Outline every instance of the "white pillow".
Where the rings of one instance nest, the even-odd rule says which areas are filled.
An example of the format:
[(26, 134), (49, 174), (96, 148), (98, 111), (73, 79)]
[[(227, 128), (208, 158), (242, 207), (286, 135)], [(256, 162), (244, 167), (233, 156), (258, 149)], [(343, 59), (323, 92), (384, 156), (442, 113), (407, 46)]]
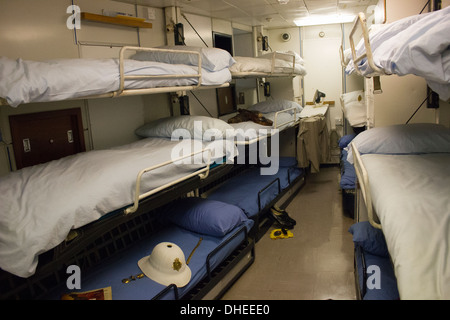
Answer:
[[(293, 101), (285, 100), (267, 100), (255, 104), (249, 107), (248, 110), (257, 111), (264, 113), (276, 112), (292, 108), (296, 107), (298, 115), (301, 112), (303, 108), (297, 103)], [(291, 114), (294, 114), (294, 110), (292, 110), (288, 112)]]
[(341, 95), (341, 99), (344, 105), (345, 105), (351, 102), (357, 102), (365, 104), (364, 103), (364, 91), (362, 90), (358, 90), (356, 91), (350, 92), (342, 94)]
[(155, 137), (176, 138), (197, 139), (207, 141), (211, 141), (217, 139), (234, 138), (234, 128), (223, 120), (204, 116), (199, 116), (181, 115), (183, 116), (178, 116), (162, 118), (143, 125), (135, 130), (135, 134), (141, 137)]
[(360, 90), (352, 92), (346, 93), (341, 95), (341, 102), (344, 108), (345, 112), (345, 116), (351, 126), (356, 127), (360, 127), (366, 125), (366, 108), (364, 98), (364, 91)]
[[(419, 124), (396, 125), (385, 127), (377, 127), (362, 132), (355, 137), (352, 142), (353, 142), (361, 154), (367, 154), (371, 153), (380, 154), (413, 154), (450, 152), (450, 129), (438, 124), (428, 123), (417, 123)], [(347, 160), (351, 163), (353, 163), (352, 149), (349, 145), (347, 148), (348, 152)]]
[[(235, 63), (235, 61), (231, 55), (225, 50), (217, 48), (208, 48), (184, 46), (164, 46), (158, 48), (163, 49), (194, 51), (201, 53), (202, 67), (210, 71), (219, 71), (229, 67)], [(198, 55), (194, 54), (184, 54), (171, 52), (157, 51), (139, 51), (130, 58), (143, 61), (153, 61), (165, 63), (177, 64), (198, 65)]]

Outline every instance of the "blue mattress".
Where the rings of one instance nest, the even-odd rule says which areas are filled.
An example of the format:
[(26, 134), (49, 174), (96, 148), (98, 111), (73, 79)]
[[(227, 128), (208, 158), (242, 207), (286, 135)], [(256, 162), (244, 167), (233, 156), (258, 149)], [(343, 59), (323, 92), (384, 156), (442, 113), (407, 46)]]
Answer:
[[(235, 234), (237, 235), (226, 244), (211, 258), (210, 263), (211, 270), (218, 266), (224, 259), (230, 255), (245, 238), (245, 229), (250, 230), (253, 224), (253, 220), (248, 220), (234, 229), (222, 238), (204, 235), (189, 231), (175, 225), (171, 225), (141, 241), (125, 252), (105, 262), (87, 274), (82, 274), (80, 292), (88, 291), (111, 286), (113, 300), (148, 300), (153, 298), (167, 287), (146, 277), (132, 281), (128, 283), (123, 283), (122, 279), (142, 273), (137, 263), (140, 259), (151, 254), (154, 247), (159, 243), (168, 241), (176, 244), (183, 250), (186, 260), (202, 236), (203, 240), (194, 253), (188, 265), (192, 273), (190, 282), (186, 286), (177, 289), (180, 298), (195, 286), (202, 279), (207, 275), (206, 263), (208, 255), (220, 245)], [(55, 294), (49, 299), (60, 299), (61, 294), (78, 291), (77, 290), (66, 290)], [(174, 291), (170, 290), (162, 299), (170, 300), (175, 298)]]
[(255, 216), (293, 182), (296, 178), (302, 174), (303, 169), (296, 167), (297, 162), (295, 158), (286, 157), (288, 158), (280, 158), (280, 166), (276, 175), (260, 175), (260, 168), (255, 167), (228, 180), (221, 186), (208, 196), (208, 199), (217, 200), (235, 205), (243, 210), (247, 217), (251, 218)]

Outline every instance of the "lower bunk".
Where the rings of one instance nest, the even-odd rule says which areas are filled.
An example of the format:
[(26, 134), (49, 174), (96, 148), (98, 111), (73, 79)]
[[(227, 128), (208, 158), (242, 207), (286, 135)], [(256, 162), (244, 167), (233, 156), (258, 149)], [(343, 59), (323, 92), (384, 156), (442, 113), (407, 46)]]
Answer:
[(102, 260), (101, 264), (84, 272), (81, 264), (81, 288), (69, 288), (69, 281), (62, 281), (62, 285), (43, 297), (43, 299), (84, 299), (95, 292), (106, 288), (112, 300), (141, 300), (162, 299), (167, 300), (190, 299), (218, 299), (236, 279), (254, 262), (254, 244), (247, 235), (254, 222), (247, 218), (239, 208), (228, 204), (196, 197), (179, 199), (152, 215), (157, 218), (152, 223), (155, 230), (135, 242), (124, 251)]

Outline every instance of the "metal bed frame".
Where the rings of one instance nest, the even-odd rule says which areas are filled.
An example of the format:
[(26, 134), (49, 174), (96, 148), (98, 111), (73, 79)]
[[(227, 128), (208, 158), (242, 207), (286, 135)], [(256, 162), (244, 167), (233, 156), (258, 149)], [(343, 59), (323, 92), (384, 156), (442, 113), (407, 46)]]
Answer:
[[(118, 60), (119, 60), (119, 78), (120, 76), (119, 88), (115, 91), (94, 95), (77, 98), (72, 99), (74, 100), (104, 98), (113, 98), (125, 96), (162, 93), (179, 92), (203, 89), (219, 88), (224, 87), (229, 87), (229, 82), (218, 86), (204, 86), (201, 84), (202, 78), (202, 61), (200, 52), (196, 51), (167, 49), (159, 48), (150, 48), (130, 46), (125, 46), (120, 49)], [(125, 56), (127, 51), (133, 51), (138, 52), (142, 51), (147, 52), (169, 52), (177, 54), (192, 54), (197, 56), (197, 73), (190, 74), (154, 75), (134, 75), (128, 76), (124, 74), (124, 66)], [(184, 79), (186, 78), (196, 78), (198, 81), (197, 85), (158, 87), (150, 88), (128, 89), (125, 88), (125, 81), (130, 80), (161, 79)], [(5, 98), (0, 98), (0, 105), (8, 105)]]
[[(274, 118), (273, 127), (266, 129), (270, 131), (271, 132), (267, 135), (261, 136), (262, 137), (259, 136), (250, 140), (240, 141), (235, 141), (236, 146), (237, 145), (248, 145), (252, 144), (261, 140), (272, 136), (272, 130), (278, 130), (278, 132), (289, 128), (298, 126), (300, 122), (300, 118), (297, 115), (297, 109), (294, 107), (287, 109), (276, 112)], [(290, 111), (294, 111), (294, 118), (281, 124), (278, 124), (277, 119), (277, 118), (279, 114), (288, 112)], [(288, 125), (291, 124), (292, 122), (292, 125)], [(278, 129), (281, 128), (283, 129)]]

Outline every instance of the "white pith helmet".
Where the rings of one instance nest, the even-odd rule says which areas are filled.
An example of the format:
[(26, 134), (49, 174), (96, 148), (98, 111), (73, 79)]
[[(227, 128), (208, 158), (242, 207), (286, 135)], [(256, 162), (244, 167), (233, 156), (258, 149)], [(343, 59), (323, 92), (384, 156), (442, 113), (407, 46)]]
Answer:
[(176, 244), (168, 242), (161, 242), (153, 248), (152, 252), (150, 255), (143, 258), (138, 261), (138, 265), (144, 274), (151, 279), (161, 284), (166, 285), (174, 284), (178, 287), (183, 287), (190, 281), (191, 275), (191, 269), (186, 265), (184, 253)]

